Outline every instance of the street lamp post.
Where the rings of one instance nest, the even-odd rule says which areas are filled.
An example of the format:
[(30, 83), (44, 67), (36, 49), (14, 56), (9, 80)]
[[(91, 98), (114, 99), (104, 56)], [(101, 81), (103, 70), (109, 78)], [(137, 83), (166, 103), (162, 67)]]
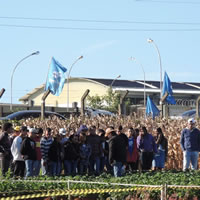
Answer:
[(67, 112), (69, 112), (69, 81), (70, 73), (73, 67), (79, 60), (83, 58), (83, 56), (81, 56), (77, 58), (72, 64), (68, 73), (67, 82)]
[(114, 83), (117, 79), (121, 77), (121, 75), (119, 75), (114, 79), (113, 80), (110, 85), (111, 90)]
[(17, 63), (12, 72), (11, 79), (11, 98), (10, 107), (10, 111), (12, 111), (12, 91), (13, 79), (14, 73), (19, 64), (23, 61), (29, 57), (34, 56), (32, 55), (37, 55), (41, 52), (37, 51), (35, 52), (34, 52), (27, 56), (22, 59)]
[(135, 57), (131, 57), (130, 59), (136, 61), (141, 67), (143, 72), (144, 80), (144, 109), (146, 106), (146, 85), (145, 72), (142, 64), (140, 64), (142, 63), (138, 61)]
[(157, 51), (159, 58), (160, 72), (160, 104), (162, 104), (161, 100), (162, 96), (162, 66), (160, 53), (158, 48), (156, 44), (153, 40), (149, 38), (150, 39), (147, 39), (148, 42), (153, 44)]

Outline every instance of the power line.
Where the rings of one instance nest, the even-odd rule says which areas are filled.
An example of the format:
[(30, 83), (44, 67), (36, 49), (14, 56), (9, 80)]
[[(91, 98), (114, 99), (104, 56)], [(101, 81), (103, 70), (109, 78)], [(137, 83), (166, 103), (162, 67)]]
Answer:
[(164, 1), (156, 0), (136, 0), (134, 1), (141, 2), (145, 2), (152, 3), (150, 2), (160, 3), (164, 3), (179, 4), (200, 4), (200, 2), (192, 1), (194, 2), (190, 1), (192, 2), (188, 1), (166, 1), (162, 0)]
[(41, 29), (46, 29), (63, 30), (70, 30), (87, 31), (115, 31), (124, 32), (122, 31), (129, 32), (164, 32), (162, 31), (169, 32), (189, 32), (200, 31), (200, 29), (194, 29), (196, 28), (190, 29), (128, 29), (124, 28), (124, 29), (117, 28), (113, 29), (109, 28), (89, 28), (71, 27), (63, 27), (45, 26), (36, 26), (22, 25), (4, 24), (0, 24), (0, 27), (20, 28), (24, 28)]
[(199, 22), (195, 23), (191, 22), (185, 23), (187, 22), (157, 22), (139, 21), (128, 21), (110, 20), (97, 20), (79, 19), (73, 19), (55, 18), (38, 18), (20, 17), (14, 17), (0, 16), (0, 19), (17, 20), (24, 20), (41, 21), (59, 21), (76, 22), (81, 22), (98, 23), (110, 23), (127, 24), (142, 24), (159, 25), (200, 25), (200, 23)]

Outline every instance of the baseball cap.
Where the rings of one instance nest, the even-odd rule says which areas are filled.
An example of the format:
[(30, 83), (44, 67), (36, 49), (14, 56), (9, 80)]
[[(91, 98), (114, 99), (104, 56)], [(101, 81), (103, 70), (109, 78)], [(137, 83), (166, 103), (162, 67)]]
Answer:
[(29, 132), (33, 133), (37, 133), (37, 129), (33, 128), (31, 128), (30, 127)]
[(85, 125), (81, 125), (77, 132), (78, 136), (82, 131), (88, 131), (88, 127)]
[(194, 118), (190, 118), (189, 120), (188, 118), (188, 123), (190, 123), (194, 124), (196, 122)]
[(59, 130), (59, 134), (64, 135), (66, 135), (66, 129), (64, 128), (60, 128)]
[(19, 132), (20, 130), (20, 126), (16, 126), (14, 129), (14, 131), (15, 131)]

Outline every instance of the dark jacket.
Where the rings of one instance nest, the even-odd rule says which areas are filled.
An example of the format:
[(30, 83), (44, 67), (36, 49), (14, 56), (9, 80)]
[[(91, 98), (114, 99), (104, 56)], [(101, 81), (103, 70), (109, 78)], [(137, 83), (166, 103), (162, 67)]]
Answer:
[(24, 156), (24, 160), (36, 160), (36, 145), (35, 141), (30, 138), (31, 137), (26, 137), (22, 142), (21, 148), (20, 150), (22, 155)]
[(11, 143), (7, 132), (5, 132), (1, 134), (0, 137), (0, 154), (1, 152), (3, 157), (4, 155), (6, 159), (10, 159), (12, 158), (11, 151)]
[(112, 136), (112, 138), (108, 141), (109, 145), (109, 160), (110, 164), (115, 164), (117, 162), (122, 162), (124, 165), (126, 162), (127, 150), (127, 146), (125, 140), (119, 135), (114, 135), (116, 136)]
[(108, 157), (109, 153), (109, 146), (108, 141), (105, 141), (105, 148), (103, 149), (104, 157)]
[(185, 129), (184, 128), (181, 134), (181, 138), (180, 141), (182, 150), (185, 151), (185, 150), (190, 151), (200, 151), (200, 133), (199, 129), (195, 128), (193, 130)]
[(102, 153), (102, 146), (103, 138), (99, 137), (101, 136), (95, 135), (89, 135), (87, 138), (87, 143), (91, 146), (92, 150), (91, 154), (91, 158), (100, 157)]
[(122, 138), (120, 139), (123, 139), (126, 146), (127, 148), (128, 146), (128, 137), (123, 133), (122, 133), (118, 135)]
[(64, 153), (64, 160), (77, 160), (79, 157), (79, 150), (78, 152), (79, 147), (77, 145), (79, 144), (75, 144), (71, 141), (70, 140), (66, 141), (63, 145)]
[(48, 153), (48, 160), (51, 161), (56, 162), (61, 161), (61, 146), (60, 142), (59, 142), (55, 140), (54, 140), (50, 146)]

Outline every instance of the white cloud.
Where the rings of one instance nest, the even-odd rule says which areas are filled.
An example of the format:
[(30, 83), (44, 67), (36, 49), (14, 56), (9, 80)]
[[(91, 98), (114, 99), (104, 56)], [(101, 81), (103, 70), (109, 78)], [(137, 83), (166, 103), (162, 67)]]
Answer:
[(117, 43), (117, 41), (113, 40), (111, 41), (107, 41), (103, 43), (100, 43), (94, 44), (86, 48), (82, 51), (82, 54), (85, 55), (91, 54), (97, 52), (99, 50), (101, 50), (113, 45)]

